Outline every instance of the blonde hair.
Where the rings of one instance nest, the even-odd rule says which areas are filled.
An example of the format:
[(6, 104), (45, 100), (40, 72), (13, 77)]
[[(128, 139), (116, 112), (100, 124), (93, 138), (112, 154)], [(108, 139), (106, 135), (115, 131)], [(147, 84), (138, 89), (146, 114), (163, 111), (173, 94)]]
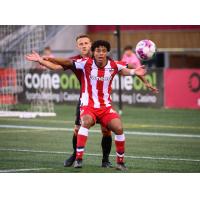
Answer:
[(82, 34), (76, 37), (76, 41), (81, 38), (88, 38), (91, 42), (91, 38), (86, 34)]

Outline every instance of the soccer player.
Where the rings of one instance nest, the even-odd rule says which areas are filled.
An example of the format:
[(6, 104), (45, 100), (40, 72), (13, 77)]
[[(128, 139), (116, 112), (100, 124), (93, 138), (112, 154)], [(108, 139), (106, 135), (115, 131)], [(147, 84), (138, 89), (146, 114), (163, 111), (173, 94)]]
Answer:
[[(109, 160), (109, 155), (111, 151), (112, 141), (111, 131), (110, 131), (106, 128), (102, 126), (101, 125), (102, 136), (103, 134), (101, 143), (103, 156), (102, 161), (102, 167), (107, 168), (112, 167), (112, 165)], [(91, 40), (88, 35), (84, 34), (80, 35), (76, 38), (76, 44), (77, 48), (80, 52), (80, 54), (70, 58), (71, 60), (75, 61), (79, 59), (92, 57), (91, 56)], [(67, 159), (64, 162), (64, 167), (68, 167), (72, 166), (75, 160), (76, 156), (77, 132), (78, 133), (80, 126), (80, 99), (77, 104), (76, 111), (76, 116), (74, 128), (74, 133), (72, 138), (73, 152), (71, 156)], [(65, 58), (58, 58), (47, 56), (41, 56), (46, 60), (47, 60), (56, 64), (57, 63), (61, 62), (61, 63), (67, 59)], [(77, 70), (73, 68), (66, 68), (72, 70), (75, 74), (81, 85), (81, 80), (80, 70)], [(60, 68), (59, 64), (57, 67)]]
[[(76, 152), (76, 158), (74, 166), (76, 168), (81, 168), (84, 150), (86, 143), (89, 130), (96, 122), (98, 120), (102, 125), (110, 130), (115, 133), (115, 142), (117, 158), (116, 159), (117, 164), (116, 168), (119, 170), (125, 170), (127, 169), (124, 163), (125, 140), (125, 136), (123, 133), (122, 123), (120, 117), (115, 110), (111, 107), (111, 93), (112, 89), (111, 86), (114, 76), (118, 73), (125, 76), (135, 75), (134, 74), (142, 76), (144, 75), (146, 71), (143, 67), (139, 67), (136, 69), (128, 69), (125, 64), (108, 59), (107, 54), (110, 50), (110, 43), (106, 41), (102, 40), (98, 40), (93, 43), (91, 48), (94, 58), (82, 59), (78, 60), (74, 62), (70, 59), (66, 60), (62, 67), (66, 68), (70, 68), (72, 67), (81, 71), (81, 81), (82, 85), (81, 92), (81, 126), (78, 132)], [(31, 54), (27, 56), (27, 59), (38, 62), (46, 66), (50, 69), (62, 69), (58, 66), (55, 67), (53, 63), (49, 63), (41, 58), (38, 54)]]

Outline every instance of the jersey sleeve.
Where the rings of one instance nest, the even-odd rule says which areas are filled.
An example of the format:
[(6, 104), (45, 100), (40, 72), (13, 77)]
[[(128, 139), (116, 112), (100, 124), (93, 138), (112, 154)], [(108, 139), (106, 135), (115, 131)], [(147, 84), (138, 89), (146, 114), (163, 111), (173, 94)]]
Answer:
[(116, 61), (117, 66), (118, 70), (119, 71), (120, 71), (125, 68), (127, 68), (127, 64), (125, 62), (121, 61)]
[(73, 62), (75, 68), (78, 69), (79, 69), (83, 70), (85, 65), (87, 61), (87, 59), (77, 59), (77, 60)]

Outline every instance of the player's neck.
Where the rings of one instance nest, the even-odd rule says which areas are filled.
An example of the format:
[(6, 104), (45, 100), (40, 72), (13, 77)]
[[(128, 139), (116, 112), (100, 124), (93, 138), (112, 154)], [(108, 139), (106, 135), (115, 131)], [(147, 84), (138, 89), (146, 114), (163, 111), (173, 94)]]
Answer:
[(82, 57), (85, 58), (91, 57), (91, 54), (89, 53), (87, 54), (81, 54)]
[(95, 63), (98, 68), (103, 68), (107, 65), (108, 59), (107, 58), (101, 62), (97, 62), (99, 61), (95, 60)]

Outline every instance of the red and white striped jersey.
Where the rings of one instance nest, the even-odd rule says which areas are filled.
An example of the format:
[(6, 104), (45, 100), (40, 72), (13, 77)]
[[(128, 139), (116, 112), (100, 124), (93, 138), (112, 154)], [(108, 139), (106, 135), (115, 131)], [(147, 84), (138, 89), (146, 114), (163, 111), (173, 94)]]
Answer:
[[(82, 70), (79, 70), (73, 67), (69, 67), (63, 66), (64, 71), (65, 70), (69, 70), (73, 71), (77, 78), (81, 86), (81, 82)], [(71, 60), (74, 62), (78, 60), (82, 59), (84, 58), (80, 55), (75, 55), (77, 56), (70, 57), (70, 61)]]
[(74, 62), (74, 67), (77, 69), (82, 70), (81, 85), (82, 85), (81, 92), (81, 106), (88, 106), (96, 108), (104, 107), (108, 107), (111, 106), (111, 95), (112, 89), (111, 87), (113, 78), (118, 72), (124, 68), (126, 68), (126, 64), (122, 62), (110, 60), (108, 60), (106, 66), (103, 68), (99, 68), (95, 63), (94, 59), (90, 58), (86, 59), (81, 59)]

